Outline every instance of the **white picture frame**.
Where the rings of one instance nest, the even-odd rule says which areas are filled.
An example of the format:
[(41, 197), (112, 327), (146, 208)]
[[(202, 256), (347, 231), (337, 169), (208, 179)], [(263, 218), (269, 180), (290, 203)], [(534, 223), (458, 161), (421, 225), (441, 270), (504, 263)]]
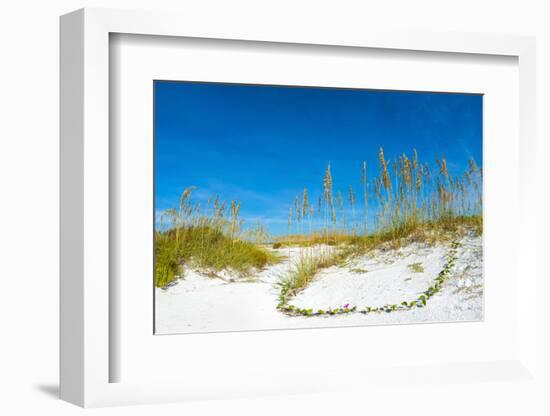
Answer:
[[(84, 407), (189, 400), (199, 398), (254, 396), (264, 394), (299, 393), (346, 389), (358, 380), (367, 384), (383, 379), (389, 380), (401, 374), (416, 374), (419, 380), (439, 377), (477, 382), (491, 374), (519, 380), (536, 376), (536, 283), (535, 234), (536, 226), (534, 189), (535, 135), (535, 39), (528, 37), (482, 34), (378, 31), (373, 29), (338, 33), (324, 29), (304, 31), (301, 27), (280, 27), (273, 23), (258, 20), (235, 22), (219, 19), (206, 23), (185, 15), (100, 9), (83, 9), (61, 17), (61, 340), (61, 398)], [(319, 383), (319, 374), (288, 372), (227, 384), (227, 375), (221, 374), (218, 381), (196, 378), (179, 381), (113, 382), (110, 367), (118, 358), (110, 348), (110, 311), (114, 306), (109, 296), (110, 180), (109, 133), (109, 37), (112, 33), (302, 44), (341, 47), (375, 48), (462, 54), (504, 55), (518, 58), (519, 69), (520, 199), (517, 269), (523, 270), (517, 296), (518, 342), (517, 354), (506, 360), (465, 363), (442, 363), (438, 366), (423, 366), (413, 369), (370, 368), (366, 375), (359, 368), (353, 376), (341, 377), (335, 368), (326, 382)]]

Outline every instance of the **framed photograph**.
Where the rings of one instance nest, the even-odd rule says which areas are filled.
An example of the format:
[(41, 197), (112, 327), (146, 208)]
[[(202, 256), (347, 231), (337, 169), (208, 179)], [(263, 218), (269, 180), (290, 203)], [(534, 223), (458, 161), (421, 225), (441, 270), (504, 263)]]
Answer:
[(429, 322), (479, 321), (483, 320), (483, 219), (482, 94), (475, 94), (170, 81), (154, 81), (155, 159), (155, 334)]
[(533, 379), (535, 372), (535, 228), (532, 176), (534, 171), (535, 51), (533, 38), (502, 35), (366, 31), (351, 33), (284, 28), (244, 19), (237, 33), (232, 22), (194, 22), (192, 17), (155, 13), (86, 9), (61, 17), (61, 397), (82, 407), (342, 390), (361, 385), (376, 390), (382, 381), (409, 380), (427, 391), (430, 383), (461, 379), (471, 383)]

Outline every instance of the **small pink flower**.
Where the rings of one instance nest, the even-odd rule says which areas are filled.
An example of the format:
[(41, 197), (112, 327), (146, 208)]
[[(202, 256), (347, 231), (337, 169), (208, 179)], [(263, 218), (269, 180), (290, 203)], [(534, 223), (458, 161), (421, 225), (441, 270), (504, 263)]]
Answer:
[(344, 307), (344, 308), (348, 308), (349, 306), (349, 304), (345, 304)]

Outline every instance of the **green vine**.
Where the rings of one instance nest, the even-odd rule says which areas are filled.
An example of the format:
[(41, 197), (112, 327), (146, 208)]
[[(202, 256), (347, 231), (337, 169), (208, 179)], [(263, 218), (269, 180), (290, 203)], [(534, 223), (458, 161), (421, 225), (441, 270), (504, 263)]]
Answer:
[(346, 304), (342, 307), (330, 308), (327, 310), (319, 309), (315, 311), (313, 308), (300, 308), (288, 303), (292, 297), (289, 293), (290, 289), (290, 285), (287, 281), (280, 284), (279, 302), (277, 309), (290, 316), (307, 316), (334, 315), (354, 313), (361, 313), (363, 314), (401, 311), (424, 307), (429, 299), (441, 290), (443, 283), (449, 278), (449, 274), (455, 264), (457, 257), (457, 250), (460, 246), (460, 242), (454, 241), (450, 244), (446, 264), (434, 280), (433, 284), (429, 287), (417, 298), (411, 301), (404, 301), (399, 304), (389, 304), (377, 307), (367, 306), (363, 308)]

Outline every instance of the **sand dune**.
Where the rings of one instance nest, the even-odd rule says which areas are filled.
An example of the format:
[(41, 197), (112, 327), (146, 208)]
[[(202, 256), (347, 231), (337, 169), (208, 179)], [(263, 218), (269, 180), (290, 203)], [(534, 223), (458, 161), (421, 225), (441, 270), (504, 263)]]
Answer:
[[(483, 320), (482, 237), (469, 235), (460, 239), (456, 263), (440, 291), (429, 299), (425, 307), (402, 311), (363, 314), (357, 313), (333, 316), (288, 316), (277, 310), (279, 289), (276, 284), (305, 250), (321, 251), (328, 248), (319, 246), (312, 248), (287, 248), (276, 250), (286, 257), (285, 261), (257, 273), (254, 280), (243, 279), (228, 272), (218, 273), (216, 278), (212, 274), (187, 268), (184, 272), (185, 277), (166, 289), (156, 289), (155, 316), (157, 334), (317, 327), (432, 322), (467, 321)], [(397, 250), (378, 250), (362, 257), (353, 259), (343, 266), (334, 266), (320, 271), (313, 282), (289, 302), (301, 308), (325, 309), (343, 306), (347, 304), (360, 306), (378, 306), (416, 299), (421, 292), (427, 289), (445, 264), (448, 244), (439, 244), (432, 247), (417, 242)]]

